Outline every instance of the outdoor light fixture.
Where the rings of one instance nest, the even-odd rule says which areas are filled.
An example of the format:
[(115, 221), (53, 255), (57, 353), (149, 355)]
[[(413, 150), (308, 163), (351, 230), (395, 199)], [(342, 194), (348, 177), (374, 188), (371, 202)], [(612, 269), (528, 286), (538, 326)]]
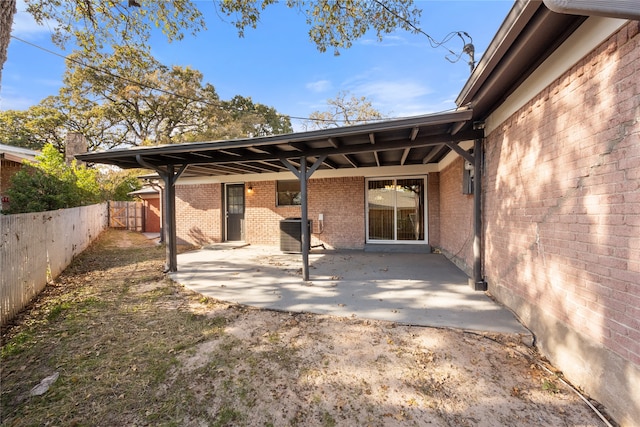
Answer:
[(248, 195), (249, 194), (253, 194), (254, 192), (254, 190), (252, 186), (249, 186), (247, 190)]

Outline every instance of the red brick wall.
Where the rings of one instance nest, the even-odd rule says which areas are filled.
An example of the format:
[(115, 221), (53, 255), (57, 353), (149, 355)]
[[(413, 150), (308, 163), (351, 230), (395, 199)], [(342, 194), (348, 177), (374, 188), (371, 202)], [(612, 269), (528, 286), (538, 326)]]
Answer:
[(10, 186), (11, 177), (17, 172), (21, 169), (21, 164), (11, 161), (2, 159), (0, 161), (0, 193), (4, 195)]
[(178, 243), (187, 243), (200, 246), (213, 242), (220, 242), (222, 238), (221, 218), (222, 188), (221, 184), (202, 184), (198, 185), (176, 185), (176, 230)]
[[(313, 222), (312, 245), (323, 244), (328, 248), (363, 248), (365, 238), (364, 211), (364, 177), (342, 178), (310, 179), (308, 187), (308, 216)], [(279, 221), (284, 218), (301, 216), (301, 210), (299, 206), (292, 206), (280, 207), (276, 206), (276, 182), (272, 181), (251, 182), (254, 194), (247, 194), (246, 201), (246, 240), (254, 244), (279, 245)], [(324, 227), (321, 235), (318, 219), (320, 212), (324, 217)]]
[(346, 178), (332, 178), (309, 180), (309, 217), (316, 221), (319, 213), (324, 213), (324, 233), (315, 236), (319, 241), (332, 248), (363, 248), (365, 241), (365, 181), (363, 177), (350, 177)]
[[(365, 241), (365, 177), (310, 179), (308, 189), (308, 214), (313, 223), (312, 245), (324, 244), (328, 248), (363, 248)], [(184, 185), (176, 187), (176, 211), (177, 231), (179, 242), (200, 245), (222, 241), (221, 218), (222, 184), (208, 184), (190, 186)], [(251, 186), (254, 192), (245, 194), (245, 240), (250, 243), (278, 246), (280, 241), (279, 221), (284, 218), (301, 216), (301, 208), (297, 206), (276, 206), (276, 181), (258, 181), (245, 184), (247, 188)], [(429, 243), (436, 246), (440, 238), (440, 175), (436, 173), (428, 176), (428, 199)], [(462, 210), (452, 207), (452, 214), (455, 218)], [(318, 219), (320, 212), (324, 217), (322, 230)], [(461, 192), (461, 182), (456, 188), (457, 193)], [(454, 233), (457, 227), (450, 227)]]
[(441, 233), (440, 210), (440, 173), (429, 173), (427, 180), (427, 194), (428, 224), (428, 242), (433, 247), (441, 247), (440, 238)]
[(463, 162), (462, 158), (458, 158), (440, 173), (439, 193), (440, 213), (440, 242), (439, 246), (442, 251), (469, 274), (470, 268), (473, 264), (473, 195), (466, 195), (462, 193)]
[[(640, 366), (640, 41), (637, 22), (632, 22), (574, 66), (490, 134), (486, 142), (485, 228), (486, 240), (485, 271), (491, 291), (502, 292), (506, 288), (511, 301), (524, 301), (540, 315), (534, 316), (521, 306), (519, 314), (535, 325), (545, 319), (547, 329), (552, 320), (583, 337), (591, 344), (604, 347), (632, 365), (626, 372), (607, 372), (608, 381), (631, 376)], [(561, 352), (577, 342), (566, 337), (552, 336), (540, 327), (541, 345), (562, 360)], [(603, 385), (597, 392), (610, 399), (609, 405), (616, 407), (616, 397), (605, 390), (619, 386)], [(586, 367), (585, 379), (596, 374), (601, 360)], [(571, 370), (584, 361), (567, 359), (561, 369)], [(635, 409), (640, 408), (640, 396), (635, 395)]]
[[(2, 158), (0, 165), (0, 197), (7, 196), (7, 192), (10, 187), (11, 183), (11, 179), (13, 175), (22, 169), (23, 165), (19, 163), (3, 159)], [(0, 203), (0, 208), (1, 206), (5, 210), (9, 208), (9, 203)]]
[(249, 243), (278, 246), (280, 241), (279, 232), (279, 220), (291, 217), (301, 217), (301, 211), (299, 206), (290, 206), (276, 207), (276, 181), (260, 181), (250, 183), (253, 189), (253, 194), (246, 194), (246, 209), (245, 214), (246, 234), (245, 238)]
[(145, 210), (145, 232), (160, 232), (161, 228), (160, 197), (155, 198), (151, 198), (143, 199)]
[[(364, 177), (349, 178), (310, 179), (308, 189), (308, 214), (313, 223), (312, 245), (323, 244), (328, 248), (363, 248), (365, 239), (364, 200)], [(207, 184), (205, 185), (176, 186), (176, 212), (178, 242), (202, 245), (223, 240), (221, 225), (222, 184)], [(284, 218), (301, 216), (301, 208), (297, 206), (276, 206), (276, 181), (260, 181), (245, 184), (247, 188), (251, 186), (254, 192), (245, 194), (245, 240), (250, 243), (278, 246), (280, 241), (279, 221)], [(321, 234), (318, 216), (321, 212), (324, 216), (324, 226)]]

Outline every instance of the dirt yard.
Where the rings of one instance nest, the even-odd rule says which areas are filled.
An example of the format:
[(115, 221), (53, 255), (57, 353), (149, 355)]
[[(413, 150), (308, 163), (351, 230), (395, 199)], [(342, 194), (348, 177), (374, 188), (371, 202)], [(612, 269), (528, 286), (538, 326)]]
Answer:
[[(562, 383), (531, 350), (510, 336), (408, 326), (379, 321), (266, 311), (211, 300), (186, 290), (165, 278), (161, 272), (164, 249), (136, 233), (108, 231), (82, 255), (10, 326), (2, 330), (1, 419), (3, 426), (49, 425), (104, 426), (122, 425), (217, 426), (567, 426), (600, 426), (605, 424), (578, 396)], [(33, 388), (57, 372), (57, 379), (39, 396)]]

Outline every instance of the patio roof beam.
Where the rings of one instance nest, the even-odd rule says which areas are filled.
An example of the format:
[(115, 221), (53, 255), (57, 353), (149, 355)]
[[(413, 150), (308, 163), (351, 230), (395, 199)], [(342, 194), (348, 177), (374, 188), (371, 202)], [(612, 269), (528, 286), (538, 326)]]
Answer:
[(377, 151), (373, 151), (373, 153), (377, 167), (380, 167), (380, 162), (379, 158), (378, 153)]
[(459, 146), (457, 142), (451, 141), (445, 141), (444, 143), (450, 148), (457, 153), (467, 161), (472, 164), (474, 164), (475, 163), (474, 156), (470, 153)]
[(166, 157), (171, 159), (176, 160), (181, 163), (184, 161), (184, 156), (179, 153), (175, 153), (177, 154), (172, 154), (166, 155)]
[(286, 144), (298, 152), (292, 152), (292, 154), (297, 155), (299, 156), (300, 152), (305, 152), (308, 148), (307, 144), (303, 142), (293, 142)]
[[(240, 157), (223, 154), (213, 157), (208, 160), (201, 158), (196, 158), (189, 153), (182, 160), (189, 163), (210, 163), (214, 164), (237, 163), (244, 163), (256, 161), (270, 161), (277, 160), (281, 158), (294, 159), (300, 156), (301, 152), (293, 152), (281, 151), (277, 154), (261, 153), (247, 153)], [(432, 136), (419, 137), (414, 141), (405, 140), (378, 142), (375, 145), (375, 151), (388, 151), (407, 148), (414, 148), (435, 145), (439, 145), (447, 142), (460, 150), (470, 156), (472, 155), (466, 152), (461, 148), (447, 136), (436, 135)], [(341, 145), (337, 148), (332, 147), (310, 148), (304, 153), (307, 157), (315, 157), (332, 155), (355, 154), (368, 152), (372, 151), (370, 144), (356, 144), (354, 145)], [(473, 140), (477, 136), (477, 132), (469, 133), (466, 132), (460, 135), (470, 136), (459, 140)]]
[(233, 156), (239, 157), (243, 156), (239, 153), (238, 153), (228, 150), (219, 150), (219, 152), (225, 154)]
[(405, 148), (402, 155), (400, 163), (401, 167), (402, 166), (404, 165), (407, 158), (411, 149), (412, 148)]
[(229, 172), (230, 171), (219, 168), (212, 167), (205, 165), (200, 166), (192, 165), (189, 168), (189, 170), (190, 174), (205, 175), (209, 174), (210, 175), (214, 173), (215, 172), (219, 172), (224, 174), (228, 174)]
[(240, 164), (236, 163), (237, 164), (211, 164), (212, 168), (217, 168), (218, 170), (225, 171), (229, 174), (246, 173), (250, 172), (251, 173), (255, 173), (255, 169), (251, 169), (244, 164)]
[[(221, 164), (226, 163), (239, 163), (255, 161), (277, 161), (281, 157), (292, 159), (304, 154), (308, 157), (315, 157), (326, 155), (354, 154), (373, 151), (370, 143), (349, 144), (343, 144), (336, 148), (329, 146), (314, 148), (307, 148), (304, 153), (280, 150), (274, 146), (252, 145), (257, 150), (248, 150), (248, 146), (233, 146), (222, 142), (205, 148), (182, 147), (178, 144), (170, 147), (155, 147), (145, 150), (144, 156), (147, 161), (158, 166), (169, 164), (188, 163), (198, 164), (209, 163)], [(415, 140), (411, 141), (407, 138), (381, 142), (375, 141), (375, 151), (388, 151), (410, 147), (414, 148), (447, 143), (451, 147), (456, 146), (458, 141), (473, 140), (482, 136), (481, 131), (465, 130), (460, 132), (453, 137), (446, 133), (427, 136), (417, 136)], [(136, 155), (129, 150), (100, 153), (93, 153), (77, 156), (82, 160), (90, 162), (107, 163), (127, 168), (133, 168), (139, 166), (135, 159)], [(243, 155), (229, 155), (220, 152), (221, 148), (227, 151), (244, 150)], [(254, 152), (259, 149), (263, 152)], [(176, 155), (180, 157), (167, 157)]]
[(273, 172), (277, 172), (282, 170), (282, 165), (277, 165), (273, 163), (275, 161), (257, 161), (257, 163), (264, 165), (267, 167), (273, 168)]
[(273, 172), (273, 170), (258, 166), (255, 166), (254, 162), (253, 164), (248, 163), (237, 164), (237, 169), (242, 170), (245, 172), (256, 173)]
[(192, 155), (202, 157), (208, 159), (212, 159), (212, 156), (206, 153), (193, 152)]
[(427, 155), (422, 159), (422, 163), (425, 164), (429, 163), (432, 160), (437, 156), (444, 146), (441, 144), (442, 145), (432, 146), (431, 148)]
[(331, 169), (335, 169), (334, 170), (339, 168), (337, 164), (329, 159), (327, 158), (324, 162), (325, 165)]
[(261, 147), (248, 147), (248, 150), (252, 151), (256, 153), (266, 153), (277, 158), (279, 154), (278, 151), (281, 151), (278, 149), (269, 147), (265, 147), (259, 146)]
[(348, 155), (349, 154), (344, 154), (343, 156), (354, 168), (358, 168), (359, 166), (359, 165), (352, 156)]
[(255, 162), (250, 165), (250, 166), (256, 169), (260, 170), (264, 172), (276, 172), (280, 170), (281, 169), (272, 164), (265, 162)]

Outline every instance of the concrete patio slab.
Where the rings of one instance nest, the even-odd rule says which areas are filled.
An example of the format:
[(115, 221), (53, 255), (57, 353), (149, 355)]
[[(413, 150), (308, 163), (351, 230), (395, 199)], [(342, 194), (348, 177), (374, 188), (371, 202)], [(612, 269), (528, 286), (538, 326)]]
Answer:
[(310, 282), (303, 282), (301, 276), (301, 256), (297, 254), (283, 254), (278, 248), (248, 245), (218, 244), (199, 250), (178, 255), (178, 272), (170, 274), (173, 280), (203, 295), (224, 301), (263, 308), (294, 312), (305, 312), (390, 321), (414, 325), (457, 328), (466, 330), (511, 333), (530, 335), (529, 331), (521, 325), (512, 313), (489, 298), (485, 293), (474, 291), (468, 286), (468, 277), (442, 255), (418, 253), (375, 253), (359, 251), (323, 251), (310, 253)]

